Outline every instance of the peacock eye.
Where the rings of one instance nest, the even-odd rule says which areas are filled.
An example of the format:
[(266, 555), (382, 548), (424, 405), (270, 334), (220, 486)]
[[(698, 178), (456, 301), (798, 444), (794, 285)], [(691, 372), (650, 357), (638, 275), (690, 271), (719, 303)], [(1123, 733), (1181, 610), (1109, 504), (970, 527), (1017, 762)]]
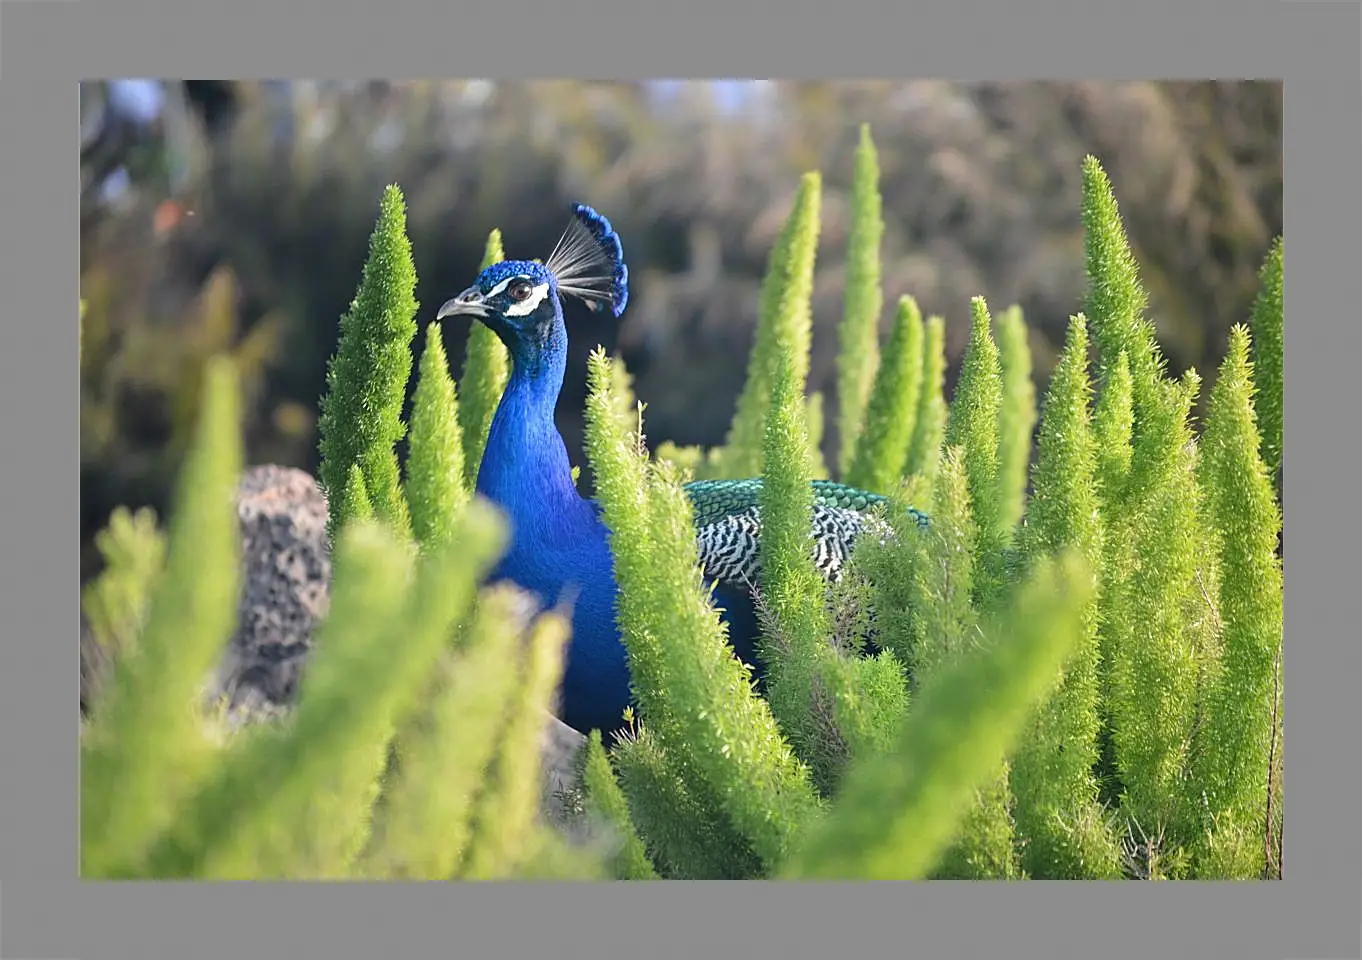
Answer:
[(517, 280), (508, 287), (507, 292), (509, 297), (514, 301), (520, 302), (525, 300), (532, 294), (533, 286), (528, 280)]

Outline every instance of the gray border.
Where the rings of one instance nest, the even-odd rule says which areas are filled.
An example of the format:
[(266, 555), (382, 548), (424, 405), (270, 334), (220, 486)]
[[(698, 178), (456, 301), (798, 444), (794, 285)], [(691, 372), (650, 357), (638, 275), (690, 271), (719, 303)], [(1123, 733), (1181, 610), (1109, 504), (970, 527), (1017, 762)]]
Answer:
[[(6, 448), (23, 468), (6, 468), (4, 589), (10, 635), (0, 648), (4, 909), (4, 957), (375, 956), (454, 950), (454, 955), (845, 956), (856, 941), (929, 956), (1013, 954), (1023, 945), (1045, 956), (1359, 956), (1358, 683), (1358, 498), (1355, 450), (1357, 360), (1358, 169), (1358, 4), (1244, 2), (1094, 5), (1001, 1), (985, 13), (960, 0), (851, 12), (850, 0), (802, 11), (787, 39), (759, 14), (736, 16), (732, 0), (708, 18), (691, 2), (645, 12), (638, 5), (501, 3), (465, 9), (389, 1), (367, 10), (329, 2), (260, 3), (121, 2), (4, 3), (0, 225), (14, 240), (0, 259)], [(82, 76), (497, 75), (791, 75), (791, 68), (836, 75), (842, 59), (846, 72), (961, 77), (1287, 77), (1289, 254), (1291, 449), (1300, 468), (1292, 477), (1288, 622), (1295, 626), (1287, 675), (1291, 832), (1286, 883), (1233, 885), (1077, 884), (1058, 892), (1042, 884), (804, 889), (756, 883), (739, 890), (712, 884), (507, 889), (497, 885), (397, 887), (76, 885), (75, 612), (76, 393), (72, 379), (76, 346), (73, 293), (75, 195), (58, 159), (74, 157), (75, 80)], [(1332, 384), (1352, 385), (1341, 405)]]

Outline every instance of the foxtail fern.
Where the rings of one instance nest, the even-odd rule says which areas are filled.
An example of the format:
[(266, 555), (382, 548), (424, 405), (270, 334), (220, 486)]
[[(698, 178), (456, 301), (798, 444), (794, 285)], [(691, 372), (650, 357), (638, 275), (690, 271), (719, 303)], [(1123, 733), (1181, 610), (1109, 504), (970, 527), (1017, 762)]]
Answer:
[(406, 469), (405, 496), (410, 509), (413, 534), (422, 548), (429, 549), (445, 545), (453, 534), (460, 514), (469, 497), (464, 477), (464, 465), (455, 386), (450, 376), (439, 325), (431, 322), (427, 327), (425, 344), (419, 364), (417, 384), (413, 399), (409, 453)]
[[(1074, 650), (1057, 679), (1056, 688), (1033, 716), (1012, 762), (1011, 778), (1023, 866), (1031, 877), (1057, 879), (1103, 879), (1118, 876), (1120, 852), (1097, 803), (1098, 787), (1093, 771), (1098, 759), (1099, 716), (1097, 583), (1092, 597), (1083, 608)], [(1090, 424), (1087, 325), (1082, 314), (1071, 319), (1064, 350), (1055, 369), (1044, 402), (1033, 487), (1022, 544), (1026, 556), (1033, 564), (1069, 548), (1084, 558), (1090, 575), (1096, 578), (1101, 567), (1103, 535), (1096, 484), (1096, 447)]]
[(500, 585), (484, 589), (469, 627), (462, 631), (455, 649), (444, 654), (424, 692), (423, 705), (398, 730), (400, 765), (385, 789), (384, 808), (368, 858), (368, 867), (378, 875), (398, 879), (440, 880), (454, 876), (466, 850), (475, 803), (499, 743), (499, 732), (508, 714), (520, 676), (506, 665), (517, 661), (522, 633), (507, 626), (516, 621), (521, 598), (515, 589)]
[[(486, 325), (474, 323), (469, 331), (464, 365), (458, 388), (459, 403), (458, 419), (463, 445), (463, 480), (471, 493), (474, 488), (494, 415), (510, 374), (510, 357), (504, 345)], [(480, 272), (489, 266), (505, 259), (500, 231), (493, 229), (487, 239)]]
[(1101, 383), (1106, 386), (1118, 357), (1124, 352), (1127, 356), (1139, 403), (1145, 392), (1161, 375), (1161, 363), (1152, 325), (1144, 316), (1148, 298), (1139, 278), (1139, 270), (1131, 251), (1110, 180), (1097, 159), (1090, 155), (1083, 161), (1081, 210), (1085, 233), (1086, 268), (1089, 283), (1083, 311), (1093, 328), (1098, 348), (1098, 368)]
[(1273, 479), (1277, 479), (1282, 466), (1283, 448), (1283, 240), (1280, 235), (1271, 247), (1260, 273), (1260, 288), (1251, 319), (1256, 418), (1262, 441), (1262, 457)]
[(701, 809), (722, 814), (762, 861), (770, 866), (783, 860), (794, 837), (818, 807), (806, 767), (797, 760), (782, 739), (768, 706), (752, 690), (748, 668), (732, 655), (725, 629), (710, 601), (700, 576), (691, 505), (669, 464), (651, 465), (619, 416), (609, 361), (599, 349), (589, 360), (588, 449), (597, 474), (597, 489), (610, 535), (619, 592), (618, 615), (645, 726), (660, 737), (659, 746)]
[(1020, 307), (1012, 306), (1000, 315), (997, 322), (1002, 382), (1002, 393), (999, 420), (999, 522), (1002, 530), (1009, 533), (1017, 525), (1024, 511), (1029, 462), (1037, 416), (1035, 390), (1032, 378), (1032, 362), (1028, 338), (1029, 332)]
[(960, 448), (968, 486), (976, 539), (972, 547), (976, 565), (976, 597), (986, 605), (999, 589), (999, 561), (1003, 544), (1002, 525), (998, 498), (999, 458), (999, 417), (1002, 400), (1002, 384), (999, 354), (991, 332), (991, 319), (984, 299), (978, 296), (971, 301), (972, 327), (948, 417), (945, 443)]
[(410, 525), (407, 507), (401, 491), (395, 446), (407, 431), (401, 416), (412, 365), (411, 343), (416, 334), (416, 275), (406, 230), (405, 204), (399, 187), (391, 184), (384, 193), (358, 291), (347, 313), (341, 318), (338, 348), (328, 366), (327, 389), (321, 401), (319, 478), (323, 491), (333, 500), (327, 530), (334, 537), (344, 519), (338, 494), (344, 490), (351, 464), (359, 464), (374, 514), (405, 534)]
[(610, 828), (618, 845), (611, 862), (612, 873), (620, 879), (657, 879), (657, 874), (630, 817), (628, 802), (604, 746), (600, 732), (594, 730), (589, 736), (579, 758), (580, 774), (585, 794), (585, 805), (588, 816)]
[(1238, 326), (1231, 331), (1228, 352), (1211, 395), (1200, 466), (1202, 485), (1208, 497), (1208, 513), (1219, 542), (1221, 645), (1219, 669), (1211, 686), (1196, 748), (1193, 782), (1214, 826), (1210, 841), (1214, 852), (1223, 854), (1220, 870), (1231, 876), (1257, 876), (1263, 866), (1264, 823), (1272, 798), (1271, 756), (1276, 708), (1275, 676), (1283, 638), (1282, 569), (1276, 551), (1281, 522), (1269, 471), (1260, 454), (1261, 442), (1255, 423), (1253, 383), (1248, 330)]
[(917, 304), (910, 296), (900, 298), (894, 324), (872, 386), (863, 429), (856, 441), (853, 457), (845, 478), (848, 484), (881, 493), (892, 492), (903, 472), (916, 424), (924, 365), (923, 341), (924, 325)]
[(916, 406), (917, 414), (904, 469), (905, 476), (918, 477), (922, 482), (921, 495), (930, 499), (944, 440), (947, 416), (947, 406), (945, 396), (945, 325), (941, 316), (931, 316), (926, 322), (924, 330), (923, 367), (920, 383), (920, 396)]
[(179, 477), (167, 538), (165, 572), (158, 578), (144, 625), (133, 648), (116, 660), (112, 686), (96, 705), (81, 760), (81, 874), (91, 878), (129, 877), (141, 873), (148, 844), (170, 823), (176, 802), (196, 789), (208, 773), (209, 743), (201, 730), (188, 729), (181, 716), (199, 698), (203, 681), (232, 633), (238, 597), (240, 539), (232, 501), (242, 462), (239, 388), (230, 360), (216, 359), (208, 363), (198, 429)]
[(786, 871), (787, 875), (825, 878), (910, 879), (927, 877), (956, 832), (960, 816), (975, 789), (988, 780), (1015, 743), (1030, 712), (1053, 685), (1055, 674), (1069, 657), (1081, 631), (1082, 608), (1091, 598), (1091, 574), (1072, 556), (1056, 566), (1042, 565), (988, 630), (994, 641), (944, 668), (919, 694), (888, 755), (862, 758), (849, 769), (841, 792), (828, 817), (811, 829)]
[[(720, 458), (723, 476), (743, 478), (761, 474), (765, 420), (772, 388), (779, 343), (784, 343), (796, 364), (796, 377), (802, 383), (806, 378), (809, 361), (809, 325), (796, 313), (784, 308), (788, 300), (808, 297), (813, 285), (813, 260), (793, 260), (792, 253), (818, 236), (821, 178), (816, 172), (803, 175), (792, 210), (771, 254), (762, 289), (758, 324), (745, 382)], [(802, 329), (783, 329), (782, 324), (796, 324), (805, 323)]]
[[(843, 316), (839, 328), (838, 376), (839, 440), (840, 447), (838, 467), (845, 476), (850, 471), (866, 411), (872, 379), (877, 367), (878, 327), (883, 301), (881, 285), (881, 243), (884, 230), (877, 155), (868, 123), (860, 127), (851, 186), (851, 223), (848, 244)], [(848, 480), (855, 485), (860, 481)]]

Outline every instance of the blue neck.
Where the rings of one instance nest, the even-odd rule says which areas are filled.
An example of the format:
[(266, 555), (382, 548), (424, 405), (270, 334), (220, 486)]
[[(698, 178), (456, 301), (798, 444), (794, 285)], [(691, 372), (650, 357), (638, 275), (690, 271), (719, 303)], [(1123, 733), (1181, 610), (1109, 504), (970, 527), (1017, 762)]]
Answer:
[(567, 337), (561, 318), (556, 318), (548, 339), (532, 349), (512, 350), (513, 370), (493, 420), (476, 484), (476, 490), (507, 512), (514, 526), (514, 542), (521, 545), (551, 539), (567, 530), (575, 520), (594, 514), (574, 486), (566, 448), (555, 424), (554, 412), (565, 374)]

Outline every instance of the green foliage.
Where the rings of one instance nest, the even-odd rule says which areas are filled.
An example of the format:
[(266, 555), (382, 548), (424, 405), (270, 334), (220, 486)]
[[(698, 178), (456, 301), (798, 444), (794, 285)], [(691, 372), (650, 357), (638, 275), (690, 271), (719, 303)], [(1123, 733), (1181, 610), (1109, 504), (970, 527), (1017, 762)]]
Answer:
[(1111, 519), (1119, 549), (1112, 562), (1103, 613), (1111, 658), (1108, 709), (1113, 721), (1115, 760), (1125, 790), (1124, 807), (1146, 831), (1175, 831), (1186, 827), (1187, 810), (1180, 800), (1187, 750), (1193, 731), (1200, 664), (1195, 624), (1205, 621), (1206, 611), (1198, 581), (1200, 541), (1198, 523), (1200, 495), (1189, 450), (1192, 436), (1188, 421), (1193, 395), (1184, 385), (1160, 382), (1148, 427), (1136, 445), (1132, 468), (1132, 500), (1127, 511)]
[[(810, 324), (807, 305), (813, 286), (813, 253), (806, 256), (799, 252), (814, 249), (818, 235), (821, 179), (817, 173), (808, 173), (802, 178), (793, 208), (771, 254), (762, 290), (759, 319), (747, 375), (725, 443), (719, 454), (721, 477), (746, 478), (761, 473), (765, 420), (779, 359), (777, 350), (788, 350), (795, 367), (794, 379), (803, 384), (808, 372)], [(804, 310), (788, 305), (806, 303)]]
[(237, 604), (239, 539), (232, 499), (241, 467), (240, 402), (234, 373), (226, 360), (209, 364), (198, 432), (179, 481), (167, 538), (165, 572), (156, 584), (145, 623), (136, 641), (116, 662), (112, 686), (94, 711), (81, 755), (81, 875), (117, 877), (135, 875), (142, 867), (148, 844), (170, 821), (177, 801), (194, 789), (206, 773), (207, 740), (200, 731), (187, 729), (181, 714), (197, 697), (202, 683), (231, 632)]
[(1110, 878), (1119, 873), (1120, 852), (1097, 805), (1098, 785), (1094, 772), (1098, 759), (1099, 714), (1097, 577), (1103, 558), (1103, 534), (1096, 483), (1096, 445), (1090, 425), (1087, 324), (1082, 315), (1072, 318), (1064, 351), (1053, 373), (1045, 401), (1032, 492), (1023, 539), (1025, 555), (1035, 562), (1070, 548), (1083, 557), (1094, 580), (1092, 599), (1081, 609), (1078, 638), (1053, 693), (1042, 704), (1030, 722), (1012, 765), (1012, 784), (1023, 866), (1030, 876), (1043, 879)]
[(362, 469), (358, 463), (352, 463), (349, 470), (345, 488), (336, 508), (333, 508), (333, 515), (338, 517), (341, 525), (357, 521), (369, 521), (374, 519), (374, 511), (365, 484)]
[(83, 589), (81, 602), (88, 619), (92, 636), (106, 651), (127, 651), (143, 628), (151, 596), (164, 567), (166, 545), (164, 535), (158, 530), (155, 512), (148, 507), (132, 512), (120, 506), (111, 515), (107, 527), (96, 536), (96, 544), (106, 564), (104, 570)]
[(382, 877), (431, 880), (454, 877), (469, 839), (473, 806), (498, 745), (498, 734), (517, 686), (518, 671), (505, 669), (518, 658), (519, 632), (508, 627), (517, 617), (518, 594), (510, 588), (498, 585), (483, 592), (470, 627), (462, 633), (454, 650), (445, 653), (428, 683), (421, 706), (408, 717), (399, 734), (401, 757), (398, 774), (385, 790), (385, 815), (377, 826), (368, 857), (368, 869)]
[[(663, 447), (650, 462), (630, 375), (598, 349), (590, 358), (586, 445), (610, 541), (635, 703), (615, 744), (589, 736), (560, 823), (541, 816), (540, 741), (560, 677), (568, 621), (559, 611), (528, 620), (524, 596), (507, 585), (478, 588), (506, 541), (502, 521), (470, 493), (508, 367), (504, 347), (476, 324), (456, 397), (437, 327), (429, 326), (415, 390), (405, 485), (397, 482), (400, 401), (411, 372), (415, 280), (396, 187), (385, 195), (365, 272), (329, 370), (322, 443), (336, 565), (330, 605), (293, 709), (280, 719), (241, 728), (202, 699), (203, 683), (233, 628), (240, 544), (231, 500), (241, 463), (236, 372), (225, 359), (208, 364), (199, 416), (164, 543), (150, 514), (114, 513), (100, 543), (108, 568), (81, 597), (95, 640), (117, 650), (114, 681), (82, 729), (82, 875), (89, 877), (310, 878), (1056, 878), (1281, 876), (1282, 571), (1274, 471), (1281, 460), (1281, 240), (1266, 260), (1253, 331), (1234, 330), (1200, 438), (1189, 421), (1201, 380), (1167, 378), (1109, 182), (1092, 157), (1084, 165), (1088, 313), (1074, 316), (1037, 420), (1026, 326), (1015, 308), (993, 322), (978, 297), (958, 386), (947, 404), (944, 320), (922, 318), (906, 295), (877, 363), (879, 201), (873, 148), (864, 132), (858, 159), (839, 374), (839, 468), (883, 497), (829, 481), (815, 449), (822, 429), (821, 397), (806, 396), (820, 177), (806, 175), (770, 260), (749, 376), (723, 449)], [(762, 694), (733, 652), (698, 565), (695, 522), (736, 506), (761, 506)], [(862, 539), (838, 583), (824, 583), (811, 562), (809, 532), (814, 503), (851, 507), (888, 526)], [(749, 479), (730, 488), (682, 487), (681, 475)], [(920, 529), (905, 505), (928, 505), (932, 523)], [(1097, 346), (1097, 400), (1089, 368), (1089, 333)], [(494, 230), (485, 261), (503, 257)]]
[(725, 629), (700, 578), (691, 504), (669, 464), (650, 464), (620, 413), (609, 359), (599, 349), (590, 357), (587, 443), (612, 548), (616, 580), (621, 589), (617, 612), (644, 725), (656, 737), (661, 760), (653, 758), (653, 779), (676, 777), (699, 810), (680, 830), (686, 831), (685, 850), (705, 854), (707, 835), (737, 833), (769, 870), (784, 858), (795, 835), (818, 805), (807, 771), (782, 738), (768, 705), (753, 692), (747, 668), (730, 652)]
[[(950, 446), (945, 449), (933, 503), (933, 522), (920, 571), (913, 607), (920, 622), (913, 661), (916, 689), (920, 693), (939, 673), (986, 644), (988, 639), (981, 631), (981, 615), (973, 597), (978, 569), (974, 551), (979, 535), (970, 495), (968, 470), (961, 447)], [(970, 799), (956, 840), (945, 849), (936, 877), (962, 879), (1007, 878), (1016, 875), (1006, 763), (1001, 763)]]
[[(765, 416), (763, 481), (758, 499), (762, 516), (761, 559), (762, 606), (767, 624), (760, 653), (769, 670), (768, 699), (781, 728), (798, 756), (810, 766), (815, 782), (825, 791), (831, 788), (847, 758), (847, 711), (852, 708), (846, 681), (850, 679), (826, 640), (831, 629), (824, 600), (822, 578), (814, 564), (809, 542), (814, 507), (804, 390), (804, 366), (795, 359), (809, 341), (811, 287), (802, 282), (790, 284), (773, 328), (773, 371), (770, 404)], [(790, 247), (781, 255), (796, 277), (812, 277), (818, 222), (805, 231), (794, 228), (802, 211), (798, 202), (786, 234)]]
[(930, 497), (944, 439), (948, 409), (945, 397), (945, 326), (943, 318), (934, 316), (927, 319), (924, 330), (923, 369), (920, 381), (920, 396), (916, 406), (917, 414), (904, 469), (905, 476), (919, 477), (922, 482), (921, 496)]
[(1276, 479), (1281, 471), (1283, 448), (1283, 243), (1280, 236), (1271, 248), (1260, 273), (1260, 290), (1251, 319), (1255, 388), (1255, 414), (1261, 437), (1261, 453), (1272, 477)]
[(1032, 379), (1032, 364), (1028, 336), (1029, 332), (1020, 307), (1014, 306), (1004, 311), (997, 320), (997, 330), (1003, 388), (999, 418), (999, 518), (1001, 527), (1010, 532), (1023, 515), (1033, 430), (1037, 419), (1035, 389)]
[[(473, 490), (494, 415), (510, 374), (510, 356), (501, 340), (484, 324), (474, 322), (469, 330), (464, 367), (459, 381), (458, 394), (461, 399), (458, 409), (458, 418), (464, 450), (463, 476), (469, 491)], [(500, 231), (495, 229), (488, 236), (479, 272), (505, 259)]]
[(810, 451), (810, 461), (811, 479), (828, 479), (829, 473), (821, 452), (821, 446), (825, 427), (824, 400), (822, 392), (814, 390), (806, 399), (806, 416), (808, 443)]
[(584, 789), (588, 814), (610, 829), (617, 836), (618, 848), (612, 857), (611, 874), (620, 879), (657, 879), (657, 874), (646, 853), (644, 845), (630, 819), (628, 803), (604, 747), (600, 731), (593, 730), (580, 756), (580, 778)]
[[(339, 344), (327, 370), (327, 391), (321, 402), (319, 479), (323, 490), (332, 498), (345, 487), (351, 464), (359, 464), (375, 514), (405, 532), (410, 522), (400, 487), (396, 445), (407, 431), (401, 417), (412, 364), (411, 343), (416, 334), (416, 273), (406, 232), (405, 204), (399, 187), (391, 184), (384, 192), (361, 282), (351, 307), (341, 319)], [(334, 538), (344, 517), (332, 506), (327, 530)]]
[(972, 328), (948, 416), (945, 443), (960, 448), (968, 486), (975, 536), (971, 547), (976, 563), (975, 595), (985, 604), (992, 599), (1000, 584), (998, 567), (1004, 542), (1004, 532), (998, 495), (999, 477), (999, 426), (1003, 384), (998, 350), (991, 333), (991, 319), (984, 298), (972, 299)]
[(513, 698), (498, 752), (480, 798), (474, 830), (463, 867), (463, 875), (471, 879), (503, 879), (512, 876), (523, 861), (535, 822), (540, 794), (538, 749), (547, 715), (562, 676), (564, 646), (570, 633), (567, 615), (558, 613), (540, 618), (528, 637), (520, 664), (524, 680), (518, 695)]
[(1130, 366), (1124, 350), (1110, 370), (1107, 383), (1099, 399), (1095, 415), (1094, 429), (1097, 461), (1096, 474), (1100, 493), (1105, 507), (1114, 511), (1119, 507), (1131, 467), (1133, 430), (1133, 389)]
[(410, 446), (404, 491), (411, 514), (412, 529), (417, 542), (427, 549), (447, 543), (469, 496), (464, 477), (464, 463), (455, 386), (450, 376), (439, 326), (434, 322), (427, 327), (426, 343), (419, 364), (417, 385), (413, 399)]
[[(1196, 747), (1193, 782), (1213, 824), (1211, 843), (1223, 844), (1222, 833), (1241, 840), (1263, 832), (1263, 807), (1270, 784), (1278, 691), (1275, 686), (1283, 633), (1281, 562), (1276, 553), (1281, 521), (1268, 468), (1260, 456), (1261, 442), (1256, 427), (1249, 333), (1243, 326), (1231, 331), (1227, 356), (1212, 392), (1202, 446), (1201, 480), (1208, 499), (1208, 514), (1219, 541), (1221, 646), (1220, 669), (1210, 687)], [(1230, 875), (1253, 874), (1262, 852), (1252, 843), (1242, 845), (1244, 861)]]
[(892, 490), (903, 473), (911, 439), (915, 431), (924, 365), (923, 348), (924, 326), (916, 301), (905, 295), (900, 300), (893, 327), (874, 380), (863, 429), (856, 439), (854, 454), (846, 474), (848, 484), (883, 493)]
[(1083, 197), (1081, 208), (1085, 232), (1086, 267), (1089, 284), (1084, 310), (1093, 327), (1099, 355), (1098, 369), (1101, 382), (1105, 385), (1111, 374), (1111, 368), (1121, 354), (1126, 354), (1137, 391), (1143, 391), (1154, 383), (1161, 373), (1161, 363), (1152, 325), (1144, 316), (1148, 296), (1140, 281), (1139, 270), (1131, 251), (1110, 180), (1097, 159), (1090, 155), (1083, 161), (1082, 174)]
[(1090, 576), (1072, 557), (1057, 567), (1042, 566), (989, 631), (994, 640), (948, 666), (923, 688), (908, 714), (890, 755), (864, 757), (848, 771), (841, 796), (824, 822), (813, 828), (788, 870), (792, 875), (824, 878), (915, 879), (927, 876), (957, 829), (961, 809), (1009, 752), (1027, 714), (1053, 684), (1054, 677), (1078, 640), (1082, 606), (1091, 598)]
[(883, 301), (881, 285), (881, 242), (884, 228), (879, 180), (879, 166), (869, 124), (862, 124), (855, 158), (851, 190), (851, 223), (848, 244), (843, 316), (839, 329), (838, 380), (840, 468), (845, 475), (851, 470), (878, 361), (878, 327)]

